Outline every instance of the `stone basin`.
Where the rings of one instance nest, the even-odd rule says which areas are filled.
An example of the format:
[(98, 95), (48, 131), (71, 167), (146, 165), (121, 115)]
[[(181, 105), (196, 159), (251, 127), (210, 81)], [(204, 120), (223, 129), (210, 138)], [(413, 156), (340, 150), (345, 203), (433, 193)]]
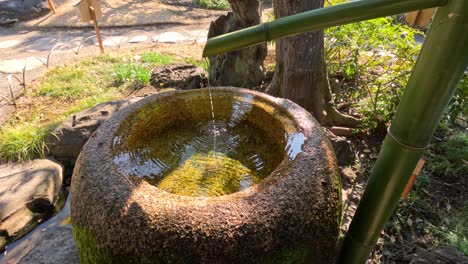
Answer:
[[(213, 107), (217, 119), (225, 120), (227, 124), (240, 123), (258, 130), (261, 136), (254, 143), (258, 145), (259, 157), (265, 160), (262, 173), (252, 172), (259, 175), (257, 180), (242, 188), (241, 179), (235, 176), (228, 187), (214, 193), (196, 191), (187, 193), (182, 190), (191, 184), (200, 184), (181, 181), (177, 189), (172, 181), (167, 188), (164, 177), (158, 174), (163, 166), (157, 167), (154, 156), (140, 153), (148, 153), (147, 142), (157, 138), (166, 139), (168, 129), (176, 129), (195, 120), (209, 123), (212, 117), (209, 89), (166, 92), (150, 96), (121, 110), (99, 128), (84, 147), (78, 159), (72, 179), (72, 191), (71, 213), (74, 235), (82, 263), (334, 263), (341, 217), (341, 184), (335, 157), (331, 145), (316, 121), (309, 113), (289, 100), (272, 97), (255, 91), (231, 87), (211, 88)], [(192, 177), (193, 171), (181, 170), (175, 176), (169, 168), (167, 174), (177, 180)], [(228, 163), (233, 165), (222, 167), (225, 173), (235, 174), (237, 163)], [(241, 172), (249, 171), (248, 162), (240, 158), (234, 161), (243, 164)], [(164, 146), (160, 144), (151, 150), (165, 156)], [(234, 159), (226, 153), (222, 158)], [(272, 157), (266, 154), (274, 152)]]

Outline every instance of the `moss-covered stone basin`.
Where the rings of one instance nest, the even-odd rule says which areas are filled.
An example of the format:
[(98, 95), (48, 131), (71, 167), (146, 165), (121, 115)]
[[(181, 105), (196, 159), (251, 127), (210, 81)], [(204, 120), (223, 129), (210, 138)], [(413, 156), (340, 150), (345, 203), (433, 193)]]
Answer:
[[(334, 155), (330, 144), (318, 124), (309, 113), (292, 102), (249, 90), (230, 87), (220, 87), (211, 89), (214, 117), (211, 110), (210, 95), (207, 89), (159, 93), (144, 99), (118, 112), (98, 129), (82, 150), (77, 162), (72, 180), (72, 196), (71, 211), (73, 230), (82, 263), (333, 263), (341, 214), (340, 180)], [(205, 128), (211, 121), (222, 134), (212, 138)]]

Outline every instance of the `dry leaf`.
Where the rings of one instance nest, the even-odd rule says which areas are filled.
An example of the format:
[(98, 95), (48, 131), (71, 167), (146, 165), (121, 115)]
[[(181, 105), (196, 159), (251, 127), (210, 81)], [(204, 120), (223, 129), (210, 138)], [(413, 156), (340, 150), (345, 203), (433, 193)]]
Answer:
[(413, 222), (409, 217), (407, 220), (407, 224), (410, 226), (412, 226)]

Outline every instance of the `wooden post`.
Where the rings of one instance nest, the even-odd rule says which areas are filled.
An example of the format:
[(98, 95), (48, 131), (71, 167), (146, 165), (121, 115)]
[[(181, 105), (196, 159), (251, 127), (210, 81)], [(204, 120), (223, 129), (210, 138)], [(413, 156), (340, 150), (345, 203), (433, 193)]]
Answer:
[(104, 54), (105, 52), (103, 46), (102, 39), (97, 21), (96, 13), (94, 7), (92, 6), (91, 5), (89, 0), (88, 0), (90, 12), (93, 23), (97, 38), (101, 54)]
[(54, 4), (52, 0), (48, 0), (48, 4), (50, 9), (52, 10), (54, 14), (56, 13), (56, 9)]
[(418, 162), (415, 169), (414, 170), (401, 196), (401, 198), (406, 198), (411, 189), (412, 186), (416, 178), (419, 174), (425, 162), (425, 159), (423, 158), (418, 161)]
[(99, 46), (102, 55), (104, 52), (104, 50), (101, 36), (97, 19), (101, 18), (102, 14), (101, 9), (97, 1), (95, 0), (79, 0), (78, 2), (73, 5), (77, 7), (78, 7), (80, 12), (81, 18), (83, 22), (87, 22), (92, 21), (96, 34)]

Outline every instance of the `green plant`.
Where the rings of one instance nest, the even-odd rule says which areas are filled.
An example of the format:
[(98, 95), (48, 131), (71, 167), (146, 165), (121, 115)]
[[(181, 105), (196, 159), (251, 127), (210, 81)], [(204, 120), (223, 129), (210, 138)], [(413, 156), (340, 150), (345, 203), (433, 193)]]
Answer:
[(442, 143), (441, 147), (444, 151), (447, 158), (448, 159), (455, 162), (462, 160), (468, 161), (468, 134), (464, 133), (460, 133), (452, 136), (448, 138), (446, 142)]
[(46, 150), (46, 138), (49, 134), (50, 128), (49, 126), (40, 126), (35, 123), (22, 123), (18, 124), (9, 124), (3, 127), (0, 131), (0, 154), (1, 160), (10, 161), (22, 161), (45, 156), (44, 155)]
[(192, 57), (188, 58), (186, 58), (185, 61), (186, 63), (194, 65), (202, 68), (206, 71), (208, 71), (209, 67), (209, 60), (207, 59), (200, 59), (198, 60)]
[(196, 7), (209, 9), (222, 10), (229, 10), (230, 8), (230, 7), (229, 3), (225, 0), (194, 0), (194, 3)]
[(326, 29), (325, 51), (327, 63), (327, 69), (330, 76), (337, 79), (343, 84), (340, 92), (336, 94), (334, 99), (337, 104), (346, 103), (355, 106), (356, 111), (362, 115), (362, 130), (374, 130), (379, 123), (387, 123), (392, 119), (399, 101), (399, 97), (403, 90), (420, 49), (420, 45), (415, 42), (414, 35), (421, 32), (406, 26), (394, 24), (391, 18), (380, 18), (372, 20)]
[(134, 85), (138, 87), (143, 86), (148, 84), (150, 80), (150, 71), (140, 64), (130, 63), (123, 64), (119, 64), (115, 65), (114, 70), (115, 75), (117, 79), (117, 83), (121, 84), (127, 82), (133, 82)]
[(460, 117), (464, 113), (468, 113), (468, 73), (465, 73), (464, 76), (458, 85), (457, 89), (448, 106), (444, 116), (444, 121), (448, 121), (449, 123), (453, 125), (456, 119)]
[(468, 206), (459, 211), (454, 214), (449, 218), (454, 220), (452, 224), (449, 220), (448, 225), (438, 226), (433, 226), (432, 231), (440, 238), (442, 243), (450, 245), (456, 247), (459, 251), (463, 252), (468, 257)]
[(141, 58), (142, 62), (147, 63), (152, 63), (158, 65), (166, 65), (170, 63), (175, 59), (171, 56), (154, 52), (152, 51), (147, 51), (141, 54)]
[(57, 67), (49, 71), (41, 81), (34, 94), (35, 97), (48, 97), (59, 100), (70, 101), (79, 100), (91, 96), (102, 94), (104, 90), (112, 89), (112, 66), (111, 66), (121, 61), (121, 58), (108, 55), (87, 58), (77, 63)]

